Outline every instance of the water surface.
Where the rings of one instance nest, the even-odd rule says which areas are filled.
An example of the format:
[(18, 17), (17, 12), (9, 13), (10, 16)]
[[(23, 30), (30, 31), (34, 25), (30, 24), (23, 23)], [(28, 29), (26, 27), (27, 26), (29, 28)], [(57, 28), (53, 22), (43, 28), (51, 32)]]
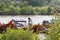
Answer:
[(49, 21), (55, 18), (53, 17), (55, 16), (51, 16), (45, 15), (47, 16), (39, 15), (13, 15), (15, 16), (11, 15), (7, 15), (9, 16), (5, 15), (1, 16), (0, 14), (0, 21), (1, 23), (5, 23), (5, 24), (9, 22), (9, 21), (13, 19), (16, 20), (26, 20), (27, 21), (26, 25), (28, 22), (28, 18), (29, 16), (32, 20), (34, 25), (35, 24), (39, 24), (38, 23), (42, 24), (43, 20), (48, 20)]

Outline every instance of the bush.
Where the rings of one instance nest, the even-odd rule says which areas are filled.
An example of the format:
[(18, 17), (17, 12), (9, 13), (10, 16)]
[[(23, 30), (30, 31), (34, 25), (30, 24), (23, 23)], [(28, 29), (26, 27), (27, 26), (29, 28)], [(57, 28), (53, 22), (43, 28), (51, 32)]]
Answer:
[(34, 15), (35, 13), (35, 12), (32, 6), (27, 6), (29, 7), (23, 7), (20, 12), (21, 15)]
[(47, 15), (51, 15), (52, 9), (52, 7), (50, 6), (48, 6), (47, 13)]
[(0, 40), (39, 40), (38, 36), (37, 35), (33, 33), (33, 31), (26, 30), (18, 29), (17, 30), (11, 29), (8, 28), (6, 33), (4, 34), (0, 34), (3, 36), (0, 36)]
[(41, 14), (42, 15), (46, 15), (47, 13), (47, 9), (41, 9), (40, 15)]
[(48, 36), (46, 40), (60, 40), (60, 22), (58, 21), (54, 23), (52, 27), (52, 28), (49, 29)]

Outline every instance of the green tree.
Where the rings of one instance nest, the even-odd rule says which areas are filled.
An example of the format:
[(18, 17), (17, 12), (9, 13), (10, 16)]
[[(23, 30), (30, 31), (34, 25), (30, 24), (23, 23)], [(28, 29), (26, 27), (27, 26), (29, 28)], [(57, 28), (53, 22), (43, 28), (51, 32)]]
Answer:
[(47, 10), (45, 9), (41, 9), (40, 15), (47, 15)]
[(25, 15), (34, 15), (35, 13), (34, 9), (32, 8), (34, 7), (23, 7), (20, 13), (20, 14)]
[(60, 6), (60, 0), (51, 0), (51, 3), (49, 3), (53, 6)]
[(29, 5), (36, 6), (43, 6), (48, 4), (48, 0), (27, 0), (29, 4)]
[(50, 5), (47, 10), (47, 15), (51, 15), (52, 9)]

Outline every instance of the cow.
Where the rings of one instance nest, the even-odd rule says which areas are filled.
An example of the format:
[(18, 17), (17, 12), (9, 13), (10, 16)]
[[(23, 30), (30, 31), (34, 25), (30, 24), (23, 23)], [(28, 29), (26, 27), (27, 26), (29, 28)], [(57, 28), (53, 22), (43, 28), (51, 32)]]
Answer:
[[(3, 33), (3, 31), (6, 31), (6, 28), (9, 27), (12, 29), (17, 29), (17, 27), (13, 22), (12, 20), (6, 24), (4, 24), (0, 25), (0, 33)], [(39, 33), (39, 31), (43, 29), (41, 24), (35, 24), (37, 25), (33, 25), (29, 27), (21, 27), (23, 30), (27, 30), (29, 28), (29, 30), (33, 30), (33, 33)]]

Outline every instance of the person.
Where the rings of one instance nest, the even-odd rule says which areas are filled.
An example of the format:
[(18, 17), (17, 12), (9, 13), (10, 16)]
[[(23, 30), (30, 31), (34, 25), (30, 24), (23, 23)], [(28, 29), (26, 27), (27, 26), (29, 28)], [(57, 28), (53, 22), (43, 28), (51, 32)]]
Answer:
[(32, 20), (29, 16), (28, 21), (28, 25), (31, 26), (32, 24)]

